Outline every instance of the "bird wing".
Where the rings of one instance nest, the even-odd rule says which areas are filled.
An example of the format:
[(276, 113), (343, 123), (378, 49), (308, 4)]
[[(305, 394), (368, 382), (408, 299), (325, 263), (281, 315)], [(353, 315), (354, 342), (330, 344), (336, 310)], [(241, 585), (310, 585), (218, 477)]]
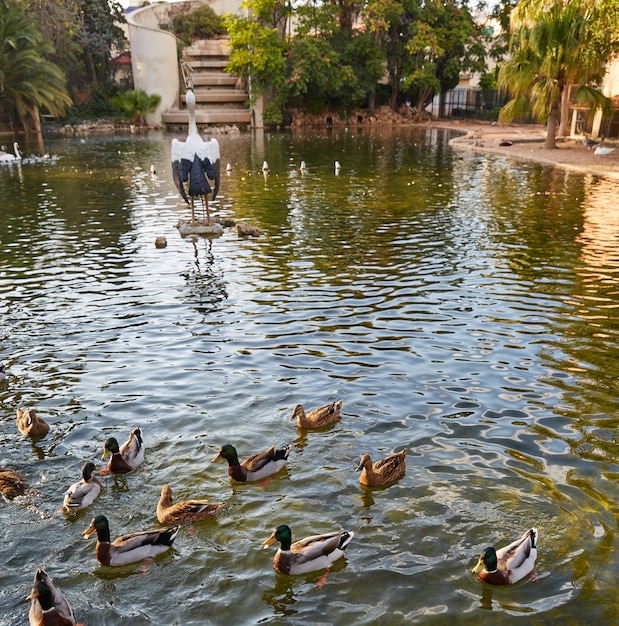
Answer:
[(536, 536), (536, 529), (530, 529), (523, 536), (497, 551), (497, 561), (499, 565), (499, 569), (504, 569), (512, 571), (517, 569), (522, 566), (524, 562), (530, 558), (532, 549), (535, 548)]
[(213, 200), (215, 199), (219, 190), (220, 174), (221, 167), (220, 160), (220, 147), (217, 139), (212, 138), (208, 141), (204, 141), (196, 148), (196, 153), (203, 162), (206, 158), (212, 166), (210, 170), (205, 170), (209, 179), (215, 181), (213, 192)]
[(71, 607), (62, 593), (55, 585), (51, 577), (42, 569), (38, 569), (35, 575), (35, 585), (37, 580), (41, 580), (51, 591), (53, 601), (53, 605), (61, 615), (75, 623), (73, 611)]
[(122, 553), (138, 549), (145, 546), (164, 545), (171, 545), (174, 537), (170, 535), (170, 529), (165, 529), (161, 531), (154, 530), (132, 533), (119, 537), (112, 542), (116, 552)]
[(252, 473), (258, 471), (275, 458), (275, 445), (270, 447), (270, 448), (255, 454), (245, 459), (240, 465)]
[(173, 179), (179, 193), (185, 202), (189, 205), (189, 199), (185, 190), (182, 179), (183, 177), (183, 169), (182, 162), (179, 160), (172, 162), (172, 171)]
[(80, 505), (86, 496), (96, 491), (98, 492), (101, 488), (97, 482), (87, 483), (83, 481), (79, 481), (70, 486), (65, 493), (65, 505), (71, 507), (76, 507)]
[(295, 542), (291, 546), (291, 551), (295, 556), (297, 563), (317, 559), (323, 556), (328, 555), (335, 551), (340, 545), (342, 533), (338, 531), (330, 533), (309, 536)]
[(141, 464), (143, 457), (143, 443), (141, 430), (140, 428), (136, 428), (131, 431), (129, 439), (121, 446), (119, 451), (122, 457), (131, 465), (135, 464), (137, 465)]

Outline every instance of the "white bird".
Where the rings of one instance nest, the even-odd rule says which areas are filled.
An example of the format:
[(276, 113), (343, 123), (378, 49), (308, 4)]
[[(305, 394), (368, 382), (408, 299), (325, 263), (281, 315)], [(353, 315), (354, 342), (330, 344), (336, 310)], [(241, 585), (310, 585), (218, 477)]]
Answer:
[(19, 146), (17, 142), (14, 142), (13, 146), (15, 154), (10, 153), (4, 151), (0, 152), (0, 163), (5, 163), (9, 164), (17, 161), (21, 161), (21, 154), (19, 150)]
[(232, 165), (229, 163), (227, 163), (226, 170), (229, 174), (232, 170)]
[(267, 160), (263, 161), (262, 170), (265, 175), (267, 174), (269, 170), (269, 166)]
[(598, 145), (594, 150), (594, 154), (600, 156), (607, 155), (613, 152), (615, 149), (614, 147), (610, 147), (601, 145)]
[(336, 175), (338, 175), (340, 172), (341, 166), (339, 162), (339, 161), (336, 160), (334, 166), (334, 170)]
[[(212, 200), (216, 198), (218, 192), (220, 179), (220, 150), (218, 141), (214, 138), (209, 141), (204, 141), (198, 132), (195, 115), (195, 109), (196, 99), (191, 78), (187, 82), (186, 103), (189, 114), (188, 133), (186, 141), (172, 140), (171, 150), (173, 179), (182, 198), (192, 207), (192, 225), (195, 225), (194, 201), (195, 197), (201, 197), (206, 214), (206, 219), (210, 223), (210, 217), (207, 197), (212, 191)], [(213, 181), (214, 186), (212, 189), (209, 180)]]
[(306, 162), (305, 161), (301, 161), (300, 167), (300, 171), (302, 172), (306, 172), (307, 170)]

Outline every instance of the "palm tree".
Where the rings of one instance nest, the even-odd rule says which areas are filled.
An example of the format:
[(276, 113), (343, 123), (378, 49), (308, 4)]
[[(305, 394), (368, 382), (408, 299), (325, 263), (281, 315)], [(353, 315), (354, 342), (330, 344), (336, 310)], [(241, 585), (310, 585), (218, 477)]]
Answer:
[(18, 5), (0, 0), (0, 97), (16, 110), (25, 131), (41, 132), (39, 109), (44, 106), (52, 115), (61, 115), (70, 104), (71, 100), (67, 92), (64, 73), (55, 65), (44, 57), (52, 52), (51, 46), (44, 41), (36, 25), (26, 16)]
[(512, 98), (501, 111), (500, 118), (505, 121), (511, 121), (515, 115), (530, 110), (539, 120), (547, 122), (546, 148), (556, 148), (556, 133), (563, 103), (563, 122), (566, 129), (569, 100), (569, 85), (580, 84), (579, 96), (598, 105), (606, 100), (593, 86), (603, 75), (603, 61), (596, 55), (591, 53), (591, 24), (594, 20), (594, 8), (588, 0), (546, 3), (533, 0), (524, 4), (527, 10), (515, 11), (512, 20), (512, 55), (499, 69), (498, 84), (500, 89), (511, 94)]

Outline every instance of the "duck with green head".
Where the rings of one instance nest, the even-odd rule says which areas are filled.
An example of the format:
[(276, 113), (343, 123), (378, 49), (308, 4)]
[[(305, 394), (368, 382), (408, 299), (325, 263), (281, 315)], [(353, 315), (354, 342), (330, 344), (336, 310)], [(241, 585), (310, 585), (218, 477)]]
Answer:
[(106, 459), (110, 454), (111, 456), (106, 469), (100, 471), (100, 474), (121, 473), (127, 473), (134, 470), (143, 463), (145, 452), (143, 443), (142, 432), (140, 428), (133, 428), (127, 441), (120, 446), (116, 438), (110, 437), (105, 444), (102, 459)]
[(237, 481), (244, 482), (257, 481), (272, 475), (282, 469), (287, 461), (290, 450), (290, 446), (286, 446), (282, 448), (276, 448), (274, 445), (267, 449), (251, 456), (239, 463), (237, 452), (234, 446), (226, 444), (219, 451), (212, 461), (216, 461), (222, 458), (228, 461), (228, 473), (231, 478)]
[(523, 536), (504, 547), (497, 550), (493, 547), (486, 548), (481, 554), (477, 564), (473, 570), (481, 581), (496, 585), (504, 585), (516, 583), (534, 570), (537, 551), (538, 532), (537, 528), (531, 528)]
[(75, 626), (76, 623), (73, 612), (65, 597), (54, 584), (52, 578), (42, 569), (38, 569), (35, 574), (34, 581), (31, 593), (26, 597), (32, 601), (29, 612), (29, 622), (30, 626)]
[(344, 555), (344, 551), (354, 536), (354, 531), (339, 531), (306, 537), (293, 543), (290, 526), (280, 524), (262, 544), (265, 549), (276, 542), (281, 542), (273, 560), (274, 569), (281, 573), (292, 575), (303, 574), (329, 568), (333, 563)]
[(111, 566), (121, 566), (152, 558), (170, 549), (180, 529), (179, 525), (168, 528), (150, 530), (123, 535), (111, 542), (108, 519), (103, 515), (99, 515), (93, 518), (88, 529), (82, 535), (86, 539), (97, 533), (96, 554), (97, 561), (102, 565)]

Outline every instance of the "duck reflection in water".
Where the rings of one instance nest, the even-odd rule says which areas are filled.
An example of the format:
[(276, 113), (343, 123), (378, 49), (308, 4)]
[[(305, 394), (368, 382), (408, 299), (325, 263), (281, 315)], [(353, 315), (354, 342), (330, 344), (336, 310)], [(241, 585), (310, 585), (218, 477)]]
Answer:
[(276, 576), (276, 583), (274, 588), (263, 593), (262, 600), (267, 604), (273, 607), (275, 615), (290, 616), (295, 615), (298, 611), (293, 607), (296, 603), (295, 595), (292, 584), (289, 578), (280, 576)]

